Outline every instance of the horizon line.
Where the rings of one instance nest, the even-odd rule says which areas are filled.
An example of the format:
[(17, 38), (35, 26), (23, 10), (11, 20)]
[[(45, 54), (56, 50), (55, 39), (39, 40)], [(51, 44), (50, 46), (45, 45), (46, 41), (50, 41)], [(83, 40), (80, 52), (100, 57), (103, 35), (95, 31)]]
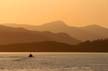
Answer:
[[(49, 22), (38, 25), (39, 24), (28, 24), (24, 23), (26, 24), (22, 23), (23, 24), (19, 23), (0, 23), (0, 25), (10, 26), (13, 25), (21, 25), (34, 26), (41, 26), (47, 24), (53, 23), (54, 22), (58, 22), (56, 21), (51, 21)], [(59, 21), (62, 22), (63, 22), (63, 24), (67, 25), (65, 26), (74, 27), (79, 27), (79, 28), (83, 27), (94, 26), (98, 26), (106, 28), (108, 28), (108, 26), (96, 24), (83, 25), (70, 25), (63, 21)]]

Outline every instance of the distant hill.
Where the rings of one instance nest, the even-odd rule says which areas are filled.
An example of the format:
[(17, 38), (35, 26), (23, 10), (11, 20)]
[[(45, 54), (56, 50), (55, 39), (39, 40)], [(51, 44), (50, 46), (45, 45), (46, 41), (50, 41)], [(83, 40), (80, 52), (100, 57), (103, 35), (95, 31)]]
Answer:
[(105, 38), (108, 38), (108, 29), (100, 26), (98, 25), (91, 25), (84, 27), (74, 27), (66, 25), (64, 22), (60, 21), (57, 21), (49, 23), (39, 26), (35, 27), (35, 30), (33, 27), (32, 30), (43, 31), (59, 32), (63, 32), (75, 38), (83, 41), (88, 40), (93, 40)]
[(87, 31), (87, 32), (91, 32), (97, 36), (97, 38), (103, 39), (101, 38), (105, 39), (103, 38), (108, 38), (108, 28), (103, 27), (98, 25), (90, 25), (88, 26), (80, 28)]
[(23, 28), (17, 27), (18, 28), (14, 27), (15, 28), (11, 27), (0, 25), (0, 44), (6, 44), (21, 43), (27, 43), (34, 42), (49, 41), (53, 41), (60, 42), (68, 44), (76, 44), (80, 42), (79, 40), (75, 39), (64, 33), (56, 33), (46, 32), (48, 31), (44, 32), (34, 31), (27, 30)]
[(67, 48), (71, 47), (71, 45), (63, 43), (56, 42), (52, 41), (47, 41), (45, 42), (38, 42), (34, 43), (36, 42), (32, 43), (25, 43), (15, 44), (5, 45), (1, 45), (0, 48), (0, 52), (5, 52), (3, 51), (8, 52), (34, 52), (32, 51), (37, 52), (52, 52), (52, 51), (56, 52), (70, 50)]
[(77, 45), (76, 44), (76, 48), (79, 48), (80, 50), (80, 51), (93, 52), (108, 52), (108, 39), (99, 39), (101, 40), (88, 41), (83, 42)]
[[(75, 38), (76, 38), (80, 40), (80, 38), (84, 39), (82, 38), (84, 35), (82, 36), (82, 34), (80, 33), (80, 30), (78, 28), (75, 27), (70, 27), (70, 26), (68, 26), (64, 22), (61, 21), (55, 21), (50, 23), (47, 23), (40, 26), (35, 26), (35, 27), (31, 28), (31, 30), (35, 30), (35, 31), (49, 31), (54, 33), (59, 33), (59, 32), (62, 32), (67, 34)], [(84, 32), (85, 33), (85, 32)], [(82, 36), (82, 37), (81, 37)]]
[(103, 27), (98, 25), (91, 25), (83, 27), (74, 27), (66, 25), (66, 23), (62, 21), (56, 21), (48, 23), (38, 26), (34, 26), (21, 24), (8, 24), (8, 26), (17, 27), (22, 27), (29, 30), (36, 31), (47, 31), (55, 33), (62, 33), (60, 32), (65, 33), (71, 36), (72, 37), (82, 41), (91, 40), (101, 39), (108, 38), (108, 28)]
[(52, 41), (46, 41), (40, 42), (26, 43), (11, 44), (7, 45), (0, 45), (0, 52), (108, 52), (108, 39), (104, 40), (100, 40), (90, 41), (83, 42), (79, 44), (75, 45), (71, 45), (63, 43)]

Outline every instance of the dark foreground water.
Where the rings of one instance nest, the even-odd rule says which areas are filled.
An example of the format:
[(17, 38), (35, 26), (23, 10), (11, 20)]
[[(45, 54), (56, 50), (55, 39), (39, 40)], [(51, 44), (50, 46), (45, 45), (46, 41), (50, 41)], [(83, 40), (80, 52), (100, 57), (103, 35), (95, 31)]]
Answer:
[(0, 71), (108, 71), (108, 53), (34, 53), (32, 54), (36, 57), (31, 58), (27, 57), (29, 53), (0, 53)]

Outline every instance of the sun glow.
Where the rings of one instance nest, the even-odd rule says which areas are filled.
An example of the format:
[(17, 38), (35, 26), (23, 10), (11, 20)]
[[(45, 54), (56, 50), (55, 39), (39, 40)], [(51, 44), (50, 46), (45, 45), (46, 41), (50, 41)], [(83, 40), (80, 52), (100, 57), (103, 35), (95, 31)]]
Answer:
[(0, 23), (11, 23), (24, 24), (28, 24), (37, 25), (44, 24), (44, 23), (58, 20), (62, 20), (66, 22), (67, 24), (72, 25), (79, 26), (84, 25), (97, 24), (101, 25), (108, 26), (108, 19), (107, 21), (108, 15), (108, 0), (0, 0)]

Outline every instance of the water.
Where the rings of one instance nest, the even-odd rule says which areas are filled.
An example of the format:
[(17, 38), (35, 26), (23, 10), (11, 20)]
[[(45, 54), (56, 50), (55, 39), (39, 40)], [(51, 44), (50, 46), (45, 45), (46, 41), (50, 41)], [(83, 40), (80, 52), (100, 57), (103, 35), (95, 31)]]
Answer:
[(0, 71), (108, 71), (108, 53), (34, 53), (32, 54), (36, 57), (31, 58), (27, 57), (29, 53), (0, 53)]

